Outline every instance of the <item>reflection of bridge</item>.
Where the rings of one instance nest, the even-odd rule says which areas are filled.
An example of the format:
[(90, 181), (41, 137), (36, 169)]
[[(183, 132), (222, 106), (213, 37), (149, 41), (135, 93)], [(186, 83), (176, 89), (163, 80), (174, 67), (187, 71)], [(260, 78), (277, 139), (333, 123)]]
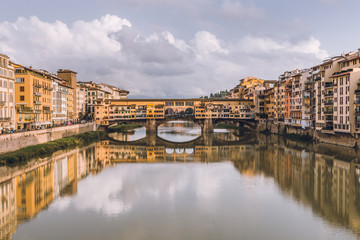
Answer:
[(200, 141), (196, 141), (179, 144), (171, 143), (166, 141), (164, 142), (160, 141), (157, 145), (152, 146), (142, 141), (133, 142), (125, 144), (121, 144), (111, 141), (102, 141), (101, 144), (102, 148), (107, 150), (102, 151), (103, 155), (102, 158), (112, 163), (129, 162), (207, 162), (230, 161), (237, 161), (241, 159), (244, 159), (254, 153), (254, 145), (250, 142), (245, 142), (242, 144), (233, 142), (228, 144), (224, 143), (221, 145), (199, 145)]
[(120, 141), (116, 140), (116, 137), (111, 138), (112, 144), (119, 144), (133, 146), (163, 146), (166, 148), (193, 148), (196, 146), (222, 146), (229, 145), (250, 144), (255, 144), (257, 141), (255, 136), (249, 135), (244, 136), (240, 137), (235, 141), (229, 141), (222, 139), (211, 133), (205, 133), (193, 140), (185, 142), (174, 142), (166, 140), (160, 137), (154, 133), (148, 135), (141, 139), (133, 141)]
[(106, 100), (104, 105), (96, 105), (94, 110), (95, 114), (95, 119), (98, 125), (108, 126), (118, 122), (136, 122), (145, 126), (149, 133), (157, 131), (157, 127), (167, 121), (175, 119), (184, 119), (191, 120), (200, 125), (203, 132), (213, 132), (213, 123), (226, 122), (230, 122), (237, 125), (245, 125), (254, 128), (256, 127), (253, 100), (227, 99), (142, 99), (127, 99), (125, 100)]

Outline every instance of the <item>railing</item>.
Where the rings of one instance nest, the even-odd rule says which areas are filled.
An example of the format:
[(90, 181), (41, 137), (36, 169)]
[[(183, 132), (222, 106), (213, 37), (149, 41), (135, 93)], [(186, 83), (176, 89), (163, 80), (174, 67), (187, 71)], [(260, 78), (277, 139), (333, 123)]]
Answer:
[(0, 122), (7, 122), (11, 120), (11, 118), (9, 117), (0, 117)]
[(2, 106), (6, 105), (6, 101), (0, 101), (0, 106)]
[(334, 84), (333, 86), (333, 83), (327, 83), (326, 85), (325, 83), (325, 88), (333, 88)]
[(34, 95), (37, 96), (41, 96), (43, 95), (39, 92), (34, 92)]
[(324, 105), (333, 105), (333, 101), (326, 101), (325, 100)]
[(39, 101), (34, 101), (34, 104), (36, 105), (40, 105), (43, 104)]
[(333, 114), (333, 110), (326, 110), (328, 111), (324, 111), (324, 114)]
[(333, 96), (334, 92), (332, 91), (325, 93), (324, 96)]
[(20, 113), (33, 113), (33, 109), (29, 107), (24, 107), (22, 108), (16, 108), (17, 112)]

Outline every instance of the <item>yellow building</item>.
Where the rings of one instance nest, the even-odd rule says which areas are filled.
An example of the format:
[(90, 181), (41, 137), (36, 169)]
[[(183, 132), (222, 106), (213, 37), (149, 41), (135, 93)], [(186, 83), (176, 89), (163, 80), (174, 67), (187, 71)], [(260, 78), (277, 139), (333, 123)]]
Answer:
[(259, 86), (264, 86), (264, 84), (265, 80), (264, 80), (254, 77), (251, 76), (240, 80), (240, 82), (235, 88), (230, 91), (234, 93), (232, 98), (243, 99), (254, 99), (255, 93), (255, 88)]
[(14, 64), (16, 81), (15, 85), (16, 121), (17, 129), (31, 129), (39, 127), (46, 127), (52, 125), (52, 93), (53, 81), (51, 75), (44, 71), (35, 70), (31, 68), (24, 67), (18, 64)]
[(272, 119), (276, 118), (275, 117), (275, 102), (274, 91), (274, 87), (272, 88), (266, 89), (264, 92), (263, 98), (264, 106), (264, 112), (267, 116), (267, 118)]

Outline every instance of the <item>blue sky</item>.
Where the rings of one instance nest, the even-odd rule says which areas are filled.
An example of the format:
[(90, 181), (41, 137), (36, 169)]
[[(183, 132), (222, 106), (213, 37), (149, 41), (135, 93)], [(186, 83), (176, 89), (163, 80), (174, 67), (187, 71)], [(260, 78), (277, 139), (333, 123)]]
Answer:
[(189, 1), (171, 0), (79, 0), (48, 1), (42, 0), (25, 1), (5, 2), (7, 8), (0, 16), (0, 52), (9, 56), (15, 61), (24, 65), (56, 72), (57, 68), (67, 68), (79, 72), (78, 79), (84, 81), (94, 81), (108, 83), (130, 90), (132, 97), (196, 97), (223, 89), (229, 89), (238, 83), (239, 79), (251, 75), (266, 79), (275, 79), (285, 70), (308, 67), (320, 63), (324, 58), (359, 48), (358, 40), (360, 34), (355, 30), (358, 22), (357, 12), (360, 6), (360, 2), (355, 0), (305, 0), (301, 1), (287, 0), (196, 0)]

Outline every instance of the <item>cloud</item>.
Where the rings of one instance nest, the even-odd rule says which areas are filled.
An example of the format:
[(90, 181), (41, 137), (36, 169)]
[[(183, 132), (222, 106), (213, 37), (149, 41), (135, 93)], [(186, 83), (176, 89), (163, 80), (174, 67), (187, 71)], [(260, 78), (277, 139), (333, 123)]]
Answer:
[(59, 68), (67, 68), (72, 69), (79, 73), (78, 80), (104, 82), (130, 90), (131, 96), (162, 97), (196, 97), (220, 90), (230, 88), (237, 84), (238, 79), (251, 75), (269, 79), (276, 79), (282, 71), (303, 66), (308, 67), (318, 62), (328, 55), (326, 51), (321, 48), (321, 43), (318, 39), (311, 37), (291, 41), (279, 38), (247, 35), (241, 38), (228, 41), (206, 30), (197, 31), (190, 40), (184, 40), (167, 31), (156, 32), (145, 34), (136, 29), (129, 20), (113, 15), (107, 15), (91, 21), (80, 20), (68, 25), (60, 21), (50, 22), (43, 21), (36, 17), (25, 18), (21, 17), (14, 22), (0, 22), (0, 52), (9, 55), (14, 61), (24, 65), (48, 70), (54, 72)]
[(320, 48), (321, 44), (319, 40), (314, 38), (314, 37), (294, 43), (287, 41), (279, 41), (272, 38), (267, 37), (263, 37), (245, 36), (239, 43), (238, 48), (244, 51), (253, 53), (257, 52), (266, 53), (276, 54), (276, 52), (291, 53), (295, 53), (300, 55), (303, 54), (307, 54), (315, 56), (319, 61), (327, 57), (328, 57), (328, 53)]

